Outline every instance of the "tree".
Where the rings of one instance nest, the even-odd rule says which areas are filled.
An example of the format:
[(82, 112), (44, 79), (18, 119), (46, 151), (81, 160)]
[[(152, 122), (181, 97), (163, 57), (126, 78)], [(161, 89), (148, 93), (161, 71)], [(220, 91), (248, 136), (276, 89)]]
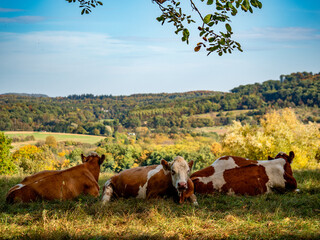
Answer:
[[(220, 57), (225, 53), (231, 53), (235, 48), (242, 52), (241, 44), (231, 39), (233, 34), (231, 25), (229, 23), (231, 20), (231, 16), (236, 16), (239, 9), (245, 12), (249, 12), (253, 13), (253, 8), (262, 8), (262, 3), (258, 0), (196, 0), (192, 0), (180, 2), (175, 0), (152, 0), (153, 3), (157, 4), (162, 14), (157, 19), (161, 24), (168, 23), (172, 23), (176, 30), (175, 31), (176, 34), (182, 34), (181, 40), (189, 45), (190, 31), (186, 26), (197, 22), (194, 20), (197, 18), (199, 23), (198, 28), (200, 40), (194, 49), (197, 53), (202, 47), (206, 50), (208, 55), (216, 51)], [(65, 0), (70, 3), (79, 2), (79, 7), (82, 8), (81, 14), (89, 14), (91, 9), (104, 4), (100, 1), (94, 0)], [(198, 10), (206, 8), (203, 5), (213, 6), (211, 13), (204, 15), (204, 10)], [(225, 31), (218, 31), (223, 23), (224, 25)], [(193, 14), (190, 15), (184, 14), (187, 10)]]
[(46, 136), (45, 144), (46, 144), (51, 147), (54, 148), (58, 147), (57, 146), (57, 142), (54, 136), (48, 136), (47, 138)]
[(0, 175), (5, 174), (11, 174), (15, 172), (16, 170), (15, 163), (14, 165), (12, 157), (10, 153), (10, 149), (12, 148), (11, 144), (12, 140), (9, 138), (5, 136), (3, 132), (0, 132)]

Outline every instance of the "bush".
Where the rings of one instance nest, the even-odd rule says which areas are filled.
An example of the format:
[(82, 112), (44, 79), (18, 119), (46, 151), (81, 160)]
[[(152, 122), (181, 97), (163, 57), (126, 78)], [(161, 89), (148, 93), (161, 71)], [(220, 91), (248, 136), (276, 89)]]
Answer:
[(46, 144), (51, 147), (54, 148), (58, 147), (57, 146), (57, 142), (54, 136), (48, 136), (47, 138), (46, 136), (45, 144)]
[(56, 163), (54, 155), (50, 150), (49, 148), (44, 146), (45, 147), (40, 148), (36, 146), (32, 145), (28, 145), (21, 147), (19, 150), (15, 151), (13, 155), (13, 159), (20, 173), (31, 174), (44, 170), (54, 170), (55, 168)]
[(267, 159), (268, 155), (275, 157), (274, 156), (280, 151), (288, 153), (291, 151), (295, 151), (295, 158), (292, 165), (296, 169), (308, 167), (310, 168), (319, 167), (319, 165), (316, 160), (316, 156), (320, 142), (320, 131), (314, 123), (304, 124), (298, 120), (293, 110), (287, 108), (285, 109), (268, 113), (261, 119), (261, 126), (253, 125), (243, 125), (239, 122), (234, 122), (223, 139), (222, 141), (224, 153), (226, 154), (242, 156), (248, 158), (259, 160), (260, 159)]
[(16, 168), (13, 162), (13, 161), (12, 157), (10, 153), (10, 149), (12, 148), (11, 144), (12, 140), (9, 138), (5, 136), (3, 132), (0, 132), (0, 175), (6, 174), (7, 175), (12, 174), (16, 172)]

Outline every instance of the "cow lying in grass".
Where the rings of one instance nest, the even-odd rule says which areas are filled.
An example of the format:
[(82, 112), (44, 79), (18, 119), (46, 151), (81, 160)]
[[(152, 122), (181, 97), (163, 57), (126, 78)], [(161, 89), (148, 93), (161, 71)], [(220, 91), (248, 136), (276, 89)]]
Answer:
[(196, 198), (194, 194), (193, 184), (189, 177), (189, 173), (193, 165), (193, 161), (187, 163), (182, 157), (178, 156), (171, 163), (161, 159), (161, 165), (156, 165), (134, 168), (123, 171), (109, 179), (105, 184), (102, 196), (102, 202), (105, 203), (109, 202), (112, 196), (116, 198), (121, 197), (127, 198), (132, 197), (145, 199), (156, 198), (166, 196), (179, 196), (179, 202), (182, 203), (187, 199), (191, 201), (192, 203), (197, 204)]
[(223, 192), (229, 194), (238, 194), (255, 195), (272, 192), (273, 190), (282, 191), (294, 191), (297, 187), (297, 183), (292, 173), (291, 164), (295, 154), (291, 151), (288, 155), (281, 152), (273, 159), (269, 157), (271, 160), (260, 161), (250, 160), (241, 157), (229, 156), (225, 156), (218, 159), (210, 166), (194, 173), (190, 177), (194, 184), (195, 192), (203, 194), (212, 194), (215, 192)]
[(81, 154), (83, 164), (64, 170), (58, 171), (43, 171), (27, 177), (20, 183), (10, 189), (5, 200), (9, 203), (22, 202), (30, 202), (38, 200), (69, 200), (75, 198), (81, 194), (89, 194), (95, 197), (99, 196), (99, 190), (98, 181), (100, 170), (100, 166), (103, 162), (105, 158), (105, 154), (100, 157), (95, 153), (93, 153), (87, 157)]

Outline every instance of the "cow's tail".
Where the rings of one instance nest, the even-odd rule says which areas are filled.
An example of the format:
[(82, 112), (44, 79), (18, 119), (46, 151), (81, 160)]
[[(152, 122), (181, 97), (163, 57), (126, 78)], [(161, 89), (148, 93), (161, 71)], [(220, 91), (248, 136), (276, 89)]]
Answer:
[(113, 188), (111, 183), (111, 179), (109, 179), (105, 184), (103, 189), (102, 198), (102, 203), (105, 204), (110, 201), (111, 198), (113, 194)]

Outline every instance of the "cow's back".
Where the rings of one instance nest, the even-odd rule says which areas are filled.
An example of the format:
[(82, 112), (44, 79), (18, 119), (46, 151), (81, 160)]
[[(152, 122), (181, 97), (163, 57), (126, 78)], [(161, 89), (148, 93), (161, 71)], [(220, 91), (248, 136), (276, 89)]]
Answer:
[(123, 197), (127, 198), (130, 197), (145, 198), (149, 198), (154, 197), (158, 195), (165, 195), (168, 187), (172, 185), (170, 181), (171, 178), (166, 175), (161, 165), (153, 165), (151, 166), (139, 167), (125, 170), (116, 175), (110, 178), (110, 183), (113, 188), (113, 195), (116, 197)]
[[(56, 171), (43, 171), (31, 176), (27, 177), (19, 184), (10, 189), (5, 200), (10, 203), (19, 201), (26, 202), (35, 201), (39, 199), (48, 200), (52, 200), (56, 199), (63, 200), (67, 200), (76, 197), (85, 191), (86, 187), (92, 182), (96, 182), (92, 175), (84, 165), (80, 165), (66, 170)], [(98, 184), (96, 183), (98, 189)]]
[(210, 166), (191, 175), (191, 178), (195, 186), (195, 192), (204, 194), (218, 192), (222, 192), (230, 194), (237, 194), (256, 195), (270, 192), (274, 189), (293, 189), (297, 186), (295, 180), (289, 171), (285, 171), (286, 161), (283, 159), (277, 159), (269, 161), (258, 161), (232, 156), (225, 156), (218, 159)]
[(216, 192), (223, 192), (231, 194), (243, 194), (254, 195), (262, 193), (266, 191), (265, 184), (268, 181), (263, 177), (260, 176), (265, 176), (265, 172), (263, 167), (259, 167), (257, 161), (249, 160), (241, 157), (231, 156), (225, 156), (218, 159), (210, 166), (194, 173), (190, 177), (194, 184), (195, 192), (203, 194), (208, 194)]

